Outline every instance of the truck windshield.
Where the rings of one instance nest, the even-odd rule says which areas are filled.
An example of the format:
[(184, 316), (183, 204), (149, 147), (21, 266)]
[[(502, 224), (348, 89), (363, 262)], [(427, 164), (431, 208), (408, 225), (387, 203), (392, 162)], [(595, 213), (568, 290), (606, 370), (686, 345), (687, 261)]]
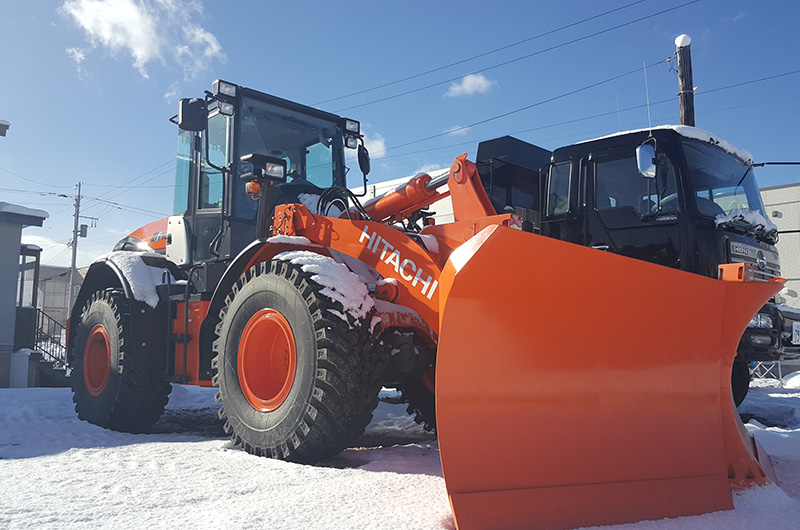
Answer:
[(719, 215), (729, 214), (733, 211), (754, 211), (764, 216), (764, 208), (756, 180), (752, 168), (740, 159), (718, 147), (699, 141), (686, 139), (682, 142), (698, 211), (702, 215), (715, 218)]

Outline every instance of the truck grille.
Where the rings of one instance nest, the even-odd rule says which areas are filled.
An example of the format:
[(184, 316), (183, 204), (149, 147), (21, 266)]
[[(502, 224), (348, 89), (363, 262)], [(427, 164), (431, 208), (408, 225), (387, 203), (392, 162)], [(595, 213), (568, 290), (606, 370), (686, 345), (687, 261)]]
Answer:
[(759, 247), (731, 241), (730, 248), (731, 262), (736, 263), (751, 263), (753, 266), (755, 279), (759, 281), (767, 281), (780, 276), (780, 270), (779, 257), (777, 253), (771, 250), (759, 248)]

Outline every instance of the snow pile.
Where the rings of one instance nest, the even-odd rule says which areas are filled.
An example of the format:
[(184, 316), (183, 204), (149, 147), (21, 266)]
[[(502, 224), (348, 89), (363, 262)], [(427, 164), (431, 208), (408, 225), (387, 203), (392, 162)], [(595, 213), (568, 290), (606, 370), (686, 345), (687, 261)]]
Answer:
[(783, 388), (790, 389), (800, 389), (800, 372), (795, 372), (788, 375), (783, 378), (782, 383)]
[(341, 303), (346, 312), (358, 319), (364, 318), (374, 306), (373, 300), (369, 295), (367, 288), (359, 279), (357, 275), (350, 271), (346, 265), (337, 262), (332, 258), (308, 251), (291, 251), (278, 254), (275, 259), (288, 261), (301, 267), (303, 271), (312, 274), (312, 279), (324, 288), (320, 292)]
[(768, 232), (778, 231), (778, 227), (770, 220), (764, 217), (760, 212), (753, 210), (743, 210), (735, 209), (726, 214), (720, 214), (716, 216), (715, 221), (716, 226), (734, 221), (735, 220), (741, 220), (745, 222), (750, 226), (754, 228), (762, 228)]
[(147, 255), (154, 256), (155, 254), (147, 252), (116, 251), (97, 259), (96, 262), (105, 259), (115, 264), (123, 274), (130, 286), (135, 299), (146, 303), (151, 307), (155, 308), (160, 300), (155, 287), (164, 283), (165, 273), (169, 275), (170, 282), (175, 283), (174, 279), (166, 268), (148, 266), (142, 261), (142, 256)]
[(303, 236), (299, 236), (277, 235), (278, 236), (273, 236), (267, 239), (267, 243), (279, 243), (301, 245), (316, 246), (307, 238)]

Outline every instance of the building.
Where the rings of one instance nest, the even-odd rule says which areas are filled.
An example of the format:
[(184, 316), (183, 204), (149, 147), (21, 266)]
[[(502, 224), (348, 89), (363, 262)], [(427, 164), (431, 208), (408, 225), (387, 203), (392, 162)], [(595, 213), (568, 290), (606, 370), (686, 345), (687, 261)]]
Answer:
[(779, 239), (777, 246), (780, 255), (781, 275), (787, 279), (786, 288), (779, 294), (783, 299), (783, 304), (787, 305), (800, 311), (800, 183), (771, 187), (760, 189), (767, 216), (779, 227)]

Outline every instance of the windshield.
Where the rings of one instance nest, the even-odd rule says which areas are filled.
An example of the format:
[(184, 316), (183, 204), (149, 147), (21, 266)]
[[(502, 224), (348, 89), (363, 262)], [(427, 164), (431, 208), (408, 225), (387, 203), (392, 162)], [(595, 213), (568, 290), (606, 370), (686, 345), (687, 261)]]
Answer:
[(697, 208), (700, 214), (709, 217), (715, 218), (719, 215), (725, 215), (735, 211), (754, 211), (765, 216), (762, 200), (752, 167), (735, 156), (719, 148), (706, 143), (687, 139), (683, 145)]
[[(323, 188), (331, 187), (333, 180), (333, 163), (332, 144), (338, 140), (341, 144), (340, 131), (337, 123), (299, 113), (247, 97), (243, 97), (239, 123), (237, 157), (252, 153), (258, 153), (287, 160), (288, 181), (302, 179)], [(242, 167), (239, 172), (250, 170), (250, 167)], [(249, 166), (246, 162), (240, 165)]]

